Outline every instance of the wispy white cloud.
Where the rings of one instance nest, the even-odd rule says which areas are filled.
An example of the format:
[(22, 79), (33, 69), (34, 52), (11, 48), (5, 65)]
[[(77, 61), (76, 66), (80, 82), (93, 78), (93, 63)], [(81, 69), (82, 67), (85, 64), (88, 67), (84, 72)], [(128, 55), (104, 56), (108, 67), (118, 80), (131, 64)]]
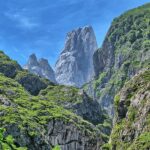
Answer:
[(40, 24), (39, 23), (34, 21), (33, 18), (29, 17), (26, 16), (20, 13), (14, 13), (6, 12), (5, 15), (6, 16), (10, 19), (16, 22), (16, 26), (23, 27), (21, 28), (31, 29), (39, 26)]

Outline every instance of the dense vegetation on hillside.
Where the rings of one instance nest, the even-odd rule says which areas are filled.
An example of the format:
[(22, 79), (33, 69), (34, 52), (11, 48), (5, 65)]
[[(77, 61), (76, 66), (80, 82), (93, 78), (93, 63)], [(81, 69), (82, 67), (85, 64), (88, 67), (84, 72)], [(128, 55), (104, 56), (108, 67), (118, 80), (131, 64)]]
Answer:
[[(140, 69), (150, 67), (150, 3), (140, 7), (129, 11), (114, 20), (108, 32), (103, 44), (101, 48), (96, 51), (93, 58), (94, 60), (94, 64), (95, 72), (96, 76), (94, 80), (88, 84), (85, 85), (84, 88), (87, 91), (97, 99), (108, 112), (112, 115), (114, 114), (113, 104), (113, 100), (116, 93), (123, 87), (124, 83), (137, 73)], [(92, 85), (93, 90), (90, 89)]]
[(3, 150), (28, 150), (24, 147), (25, 148), (21, 147), (17, 148), (15, 144), (14, 145), (14, 140), (12, 136), (10, 135), (9, 135), (6, 137), (4, 137), (4, 135), (5, 129), (1, 128), (0, 129), (0, 149)]
[[(118, 17), (114, 19), (101, 48), (96, 51), (93, 58), (94, 59), (95, 79), (87, 84), (83, 87), (89, 94), (99, 101), (101, 105), (112, 117), (115, 116), (116, 109), (113, 108), (118, 107), (114, 105), (114, 98), (115, 100), (115, 104), (122, 105), (122, 103), (119, 103), (120, 97), (119, 95), (116, 95), (124, 85), (127, 82), (136, 74), (141, 70), (145, 69), (147, 71), (150, 67), (150, 3), (142, 6), (135, 9), (129, 11)], [(148, 149), (149, 136), (148, 132), (149, 124), (149, 112), (147, 112), (147, 117), (144, 119), (147, 123), (145, 131), (141, 130), (142, 134), (136, 133), (131, 137), (127, 137), (134, 133), (134, 130), (137, 130), (135, 126), (138, 126), (139, 121), (135, 123), (135, 121), (143, 117), (142, 115), (144, 115), (142, 110), (146, 107), (149, 109), (149, 106), (146, 105), (146, 99), (141, 100), (142, 105), (141, 108), (141, 116), (137, 116), (140, 114), (136, 112), (136, 108), (130, 106), (130, 101), (129, 101), (132, 96), (129, 88), (127, 91), (129, 94), (129, 99), (125, 102), (131, 107), (121, 110), (127, 112), (128, 110), (129, 116), (124, 117), (125, 119), (121, 119), (121, 121), (116, 121), (117, 125), (113, 129), (113, 133), (111, 136), (111, 144), (104, 145), (103, 149), (109, 149), (118, 150), (122, 149), (125, 150), (129, 147), (129, 149), (138, 149), (138, 147), (142, 149)], [(142, 82), (141, 84), (147, 93), (149, 89), (147, 85), (150, 81), (149, 76), (150, 76), (149, 72), (145, 72), (146, 78), (145, 82)], [(137, 87), (139, 83), (130, 81), (131, 82), (127, 85), (134, 84), (133, 91), (135, 87), (139, 89), (142, 87)], [(118, 115), (122, 115), (122, 112), (118, 111)], [(142, 76), (137, 79), (140, 79), (145, 76)], [(147, 99), (147, 104), (149, 103), (149, 99)], [(134, 91), (135, 93), (138, 91)]]
[[(55, 134), (61, 135), (66, 134), (66, 136), (71, 135), (64, 132), (71, 132), (74, 134), (78, 134), (75, 132), (80, 132), (81, 139), (77, 139), (81, 143), (85, 136), (89, 139), (91, 146), (93, 143), (97, 144), (99, 140), (108, 138), (103, 133), (101, 139), (100, 127), (96, 128), (93, 124), (97, 125), (99, 124), (103, 124), (104, 119), (106, 119), (108, 115), (103, 115), (102, 111), (98, 103), (94, 101), (89, 97), (83, 91), (76, 88), (72, 87), (63, 86), (54, 84), (35, 75), (29, 73), (21, 68), (17, 63), (13, 61), (2, 52), (0, 52), (2, 67), (4, 63), (9, 64), (6, 69), (0, 70), (0, 127), (5, 128), (5, 136), (9, 135), (13, 136), (16, 147), (23, 146), (21, 147), (26, 147), (29, 149), (36, 149), (40, 145), (48, 149), (55, 146), (53, 141), (47, 141), (46, 137), (56, 136)], [(47, 134), (47, 131), (51, 130), (51, 126), (49, 130), (49, 124), (53, 124), (53, 128), (50, 135)], [(15, 73), (9, 70), (14, 67), (15, 69)], [(35, 89), (39, 92), (35, 93), (34, 94), (33, 89)], [(72, 132), (69, 128), (74, 128)], [(11, 74), (11, 73), (15, 74), (12, 77)], [(46, 86), (41, 86), (46, 83)], [(63, 129), (58, 129), (61, 127)], [(64, 129), (68, 127), (68, 129)]]
[(119, 149), (128, 150), (138, 150), (136, 149), (144, 150), (148, 150), (150, 147), (150, 112), (149, 114), (150, 106), (150, 92), (149, 94), (150, 88), (150, 70), (145, 70), (140, 73), (133, 78), (133, 79), (126, 83), (122, 90), (116, 95), (115, 100), (116, 113), (115, 120), (115, 125), (112, 132), (111, 137), (110, 144), (107, 144), (102, 147), (105, 149), (110, 149), (121, 150)]

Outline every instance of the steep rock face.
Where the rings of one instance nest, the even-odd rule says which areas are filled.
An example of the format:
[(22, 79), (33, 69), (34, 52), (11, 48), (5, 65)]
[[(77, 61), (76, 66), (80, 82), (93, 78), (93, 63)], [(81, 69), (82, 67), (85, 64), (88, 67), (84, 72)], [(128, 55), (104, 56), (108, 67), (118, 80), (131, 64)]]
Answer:
[(56, 73), (56, 79), (58, 83), (66, 85), (73, 85), (79, 87), (80, 87), (85, 83), (91, 79), (93, 75), (93, 62), (92, 57), (94, 53), (94, 52), (97, 48), (97, 44), (94, 32), (92, 28), (93, 27), (87, 26), (86, 27), (80, 28), (79, 28), (68, 33), (66, 39), (65, 46), (57, 62), (55, 67)]
[(113, 150), (118, 150), (122, 149), (133, 150), (137, 149), (144, 150), (149, 150), (150, 146), (150, 90), (150, 70), (146, 70), (142, 71), (131, 79), (115, 97), (115, 104), (117, 113), (115, 118), (113, 131), (111, 135), (110, 146)]
[(24, 69), (30, 70), (28, 71), (44, 78), (48, 79), (53, 82), (55, 83), (56, 82), (55, 78), (55, 74), (53, 70), (46, 59), (42, 58), (38, 61), (36, 56), (36, 55), (34, 54), (30, 55), (27, 65), (24, 66)]
[[(102, 124), (106, 118), (107, 117), (106, 113), (102, 110), (100, 104), (89, 97), (84, 91), (77, 89), (73, 87), (59, 86), (50, 86), (46, 89), (41, 91), (39, 95), (40, 96), (42, 96), (42, 98), (46, 98), (47, 100), (50, 96), (51, 97), (51, 101), (55, 101), (58, 105), (63, 107), (68, 110), (70, 110), (79, 116), (81, 116), (83, 119), (88, 121), (95, 125)], [(61, 99), (57, 98), (60, 97), (61, 97)]]
[[(11, 125), (7, 126), (7, 134), (12, 134), (15, 139), (15, 143), (24, 147), (26, 147), (30, 150), (51, 150), (57, 145), (59, 145), (61, 149), (62, 150), (72, 150), (70, 149), (77, 150), (99, 150), (100, 144), (104, 142), (97, 136), (93, 134), (88, 133), (87, 131), (83, 131), (74, 125), (70, 123), (66, 123), (62, 121), (58, 120), (53, 120), (46, 124), (44, 130), (38, 130), (39, 134), (40, 135), (32, 136), (28, 135), (28, 130), (27, 133), (20, 131), (20, 130), (17, 126), (13, 125)], [(95, 129), (95, 131), (93, 130), (95, 133), (96, 131)]]
[(94, 53), (93, 60), (94, 67), (96, 78), (84, 87), (89, 94), (92, 94), (93, 97), (98, 100), (101, 105), (106, 109), (110, 116), (113, 116), (114, 114), (113, 102), (115, 94), (121, 89), (125, 82), (129, 80), (133, 76), (140, 70), (149, 66), (150, 64), (150, 25), (149, 27), (150, 22), (149, 17), (150, 19), (150, 3), (140, 7), (129, 11), (114, 20), (109, 30), (102, 46), (103, 47), (99, 49)]
[(90, 121), (91, 122), (95, 125), (97, 125), (101, 123), (103, 123), (106, 118), (105, 114), (106, 115), (105, 111), (104, 113), (104, 110), (101, 109), (100, 104), (96, 101), (95, 101), (88, 97), (88, 96), (84, 91), (83, 93), (83, 101), (80, 103), (75, 104), (73, 107), (74, 112), (78, 115), (85, 119), (86, 120)]

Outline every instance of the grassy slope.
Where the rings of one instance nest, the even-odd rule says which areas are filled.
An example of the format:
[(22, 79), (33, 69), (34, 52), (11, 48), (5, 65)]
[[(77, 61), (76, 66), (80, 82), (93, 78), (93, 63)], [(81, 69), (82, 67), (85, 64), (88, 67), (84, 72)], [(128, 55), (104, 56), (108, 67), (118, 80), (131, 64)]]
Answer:
[[(46, 128), (45, 127), (48, 122), (54, 119), (55, 120), (59, 120), (64, 122), (64, 124), (70, 123), (76, 126), (79, 130), (86, 131), (89, 136), (94, 137), (96, 133), (95, 131), (96, 131), (90, 123), (82, 119), (82, 118), (58, 105), (52, 98), (56, 96), (55, 94), (55, 90), (53, 88), (51, 95), (46, 98), (47, 99), (40, 97), (36, 96), (32, 96), (27, 92), (24, 89), (24, 88), (15, 81), (0, 74), (0, 104), (0, 114), (1, 112), (0, 121), (0, 127), (8, 128), (6, 127), (11, 125), (19, 127), (20, 132), (28, 132), (29, 136), (38, 136), (40, 130), (46, 132)], [(63, 97), (57, 95), (57, 98), (64, 100)], [(72, 91), (75, 89), (70, 89), (68, 90)], [(74, 98), (72, 98), (73, 102)], [(61, 87), (56, 87), (59, 88)]]
[(16, 61), (12, 60), (7, 56), (2, 52), (4, 51), (0, 51), (0, 73), (4, 74), (5, 76), (13, 79), (20, 83), (27, 91), (33, 95), (39, 95), (37, 94), (41, 91), (40, 90), (44, 89), (49, 85), (54, 85), (53, 83), (45, 79), (39, 77), (35, 75), (30, 73), (27, 71), (22, 69), (21, 67)]
[[(26, 71), (22, 70), (20, 66), (14, 61), (13, 61), (2, 52), (0, 52), (0, 68), (4, 68), (5, 64), (9, 64), (6, 69), (0, 70), (0, 127), (8, 129), (5, 134), (10, 134), (11, 127), (15, 127), (16, 133), (13, 128), (11, 132), (14, 132), (14, 137), (18, 144), (20, 143), (24, 143), (23, 146), (28, 146), (23, 140), (20, 136), (25, 137), (27, 136), (31, 138), (36, 137), (40, 137), (42, 134), (47, 132), (47, 124), (51, 121), (63, 121), (64, 124), (69, 124), (74, 126), (82, 132), (87, 134), (90, 138), (96, 139), (98, 130), (89, 122), (84, 120), (79, 116), (75, 114), (72, 110), (65, 109), (64, 106), (68, 104), (72, 105), (82, 103), (83, 97), (79, 90), (73, 87), (70, 87), (55, 85), (34, 75), (30, 74)], [(38, 91), (41, 94), (36, 93), (37, 96), (31, 95), (32, 91), (27, 88), (29, 85), (32, 90), (32, 86), (40, 85), (44, 83), (48, 84), (43, 88), (39, 88)], [(15, 73), (13, 73), (13, 77), (11, 74), (15, 68)], [(18, 132), (19, 136), (15, 134)], [(20, 85), (20, 81), (22, 81)]]

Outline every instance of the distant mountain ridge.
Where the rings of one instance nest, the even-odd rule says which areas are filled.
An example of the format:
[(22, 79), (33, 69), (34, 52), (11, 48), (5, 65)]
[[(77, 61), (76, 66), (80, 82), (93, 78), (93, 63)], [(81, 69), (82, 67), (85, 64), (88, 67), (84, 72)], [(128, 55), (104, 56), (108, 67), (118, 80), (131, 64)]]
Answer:
[(34, 74), (38, 75), (44, 78), (48, 79), (53, 82), (56, 83), (55, 74), (52, 68), (49, 64), (47, 59), (42, 58), (38, 60), (37, 59), (36, 55), (34, 54), (33, 54), (29, 56), (29, 59), (27, 63), (24, 67), (24, 69), (29, 70), (29, 72), (33, 73)]

